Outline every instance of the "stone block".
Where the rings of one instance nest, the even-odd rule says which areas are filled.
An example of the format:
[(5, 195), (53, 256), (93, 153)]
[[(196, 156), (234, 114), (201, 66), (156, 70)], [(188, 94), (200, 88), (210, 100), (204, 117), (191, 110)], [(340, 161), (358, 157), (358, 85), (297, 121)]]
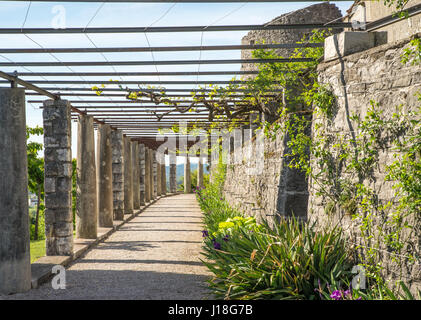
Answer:
[(333, 35), (325, 39), (325, 46), (324, 60), (327, 61), (346, 56), (351, 54), (369, 49), (376, 45), (376, 41), (375, 33), (371, 32), (356, 32), (346, 31), (341, 33)]

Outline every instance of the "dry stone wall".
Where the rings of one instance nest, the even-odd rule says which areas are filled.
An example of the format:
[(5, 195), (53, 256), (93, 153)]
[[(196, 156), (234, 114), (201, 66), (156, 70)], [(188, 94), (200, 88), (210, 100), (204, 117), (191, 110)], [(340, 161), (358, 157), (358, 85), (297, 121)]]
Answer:
[[(409, 63), (404, 65), (401, 61), (401, 57), (405, 49), (409, 47), (410, 37), (380, 46), (335, 60), (320, 64), (318, 69), (319, 81), (329, 87), (333, 92), (337, 100), (334, 116), (331, 123), (320, 117), (313, 117), (313, 135), (316, 126), (320, 126), (323, 136), (330, 139), (330, 152), (335, 153), (335, 144), (340, 143), (339, 134), (351, 137), (358, 134), (357, 123), (351, 118), (354, 114), (364, 118), (371, 106), (370, 101), (378, 102), (377, 110), (383, 112), (384, 119), (390, 119), (398, 106), (402, 104), (403, 112), (415, 111), (420, 105), (416, 94), (421, 92), (421, 67)], [(317, 194), (316, 184), (309, 180), (309, 197), (308, 218), (323, 224), (338, 224), (342, 226), (353, 244), (361, 244), (361, 239), (358, 220), (352, 219), (352, 215), (338, 205), (332, 210), (325, 210), (329, 205), (327, 200)], [(363, 182), (374, 191), (380, 203), (395, 202), (395, 181), (385, 181), (388, 166), (395, 161), (396, 149), (388, 145), (378, 151), (378, 164), (370, 178)], [(381, 259), (386, 277), (393, 279), (403, 278), (411, 287), (414, 292), (416, 288), (421, 288), (421, 272), (420, 263), (404, 263), (403, 269), (397, 267), (392, 261), (392, 255), (385, 245), (380, 252)], [(403, 248), (419, 258), (421, 241), (419, 232), (421, 228), (419, 218), (415, 217), (410, 222), (418, 231), (411, 234), (409, 230), (401, 235), (406, 239), (411, 248)], [(377, 215), (374, 219), (374, 226), (380, 226), (384, 223), (383, 217)], [(355, 181), (355, 176), (349, 178)]]
[[(239, 143), (245, 147), (235, 148), (235, 154), (231, 158), (235, 161), (235, 165), (228, 165), (226, 182), (224, 188), (225, 195), (228, 201), (250, 215), (258, 216), (262, 214), (268, 217), (275, 217), (281, 215), (293, 215), (305, 217), (307, 209), (307, 200), (308, 196), (306, 179), (302, 174), (287, 167), (283, 161), (283, 157), (287, 140), (279, 136), (273, 141), (266, 139), (262, 148), (257, 146), (256, 139), (249, 139), (249, 135), (243, 133), (241, 138), (244, 142)], [(269, 22), (268, 24), (309, 23), (324, 23), (340, 18), (342, 13), (334, 4), (320, 3), (299, 10), (282, 15)], [(301, 29), (299, 30), (261, 30), (249, 32), (242, 40), (242, 44), (273, 43), (294, 43), (299, 41), (306, 35), (310, 35), (311, 29)], [(256, 167), (256, 156), (247, 156), (250, 150), (257, 150), (262, 150), (261, 160), (264, 164), (257, 170), (249, 170)], [(286, 57), (290, 56), (294, 49), (276, 49), (277, 54)], [(252, 50), (242, 50), (242, 59), (252, 59)], [(257, 64), (242, 64), (242, 70), (257, 70)], [(239, 140), (236, 138), (235, 146)], [(237, 161), (240, 157), (243, 160)]]

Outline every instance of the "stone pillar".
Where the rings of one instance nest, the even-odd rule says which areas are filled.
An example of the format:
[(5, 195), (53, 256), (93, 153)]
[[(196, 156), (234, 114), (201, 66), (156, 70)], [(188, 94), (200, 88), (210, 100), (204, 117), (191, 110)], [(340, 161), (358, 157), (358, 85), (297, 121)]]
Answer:
[(105, 124), (98, 127), (97, 146), (97, 164), (98, 198), (98, 223), (99, 227), (104, 227), (108, 228), (113, 227), (113, 183), (112, 179), (113, 173), (112, 169), (113, 163), (113, 157), (111, 145), (111, 127)]
[(191, 177), (190, 162), (190, 158), (187, 150), (185, 155), (184, 174), (184, 193), (191, 193)]
[(133, 214), (133, 173), (132, 168), (131, 141), (129, 137), (124, 137), (124, 214)]
[(44, 148), (44, 181), (45, 203), (45, 218), (46, 252), (46, 256), (54, 256), (58, 255), (69, 256), (73, 254), (73, 223), (72, 200), (72, 179), (71, 126), (71, 107), (67, 100), (46, 100), (43, 105)]
[(203, 178), (204, 180), (203, 173), (203, 158), (199, 156), (198, 166), (197, 181), (197, 186), (201, 188), (205, 185), (204, 184)]
[(139, 167), (140, 165), (139, 179), (140, 201), (140, 205), (143, 206), (145, 205), (145, 145), (143, 144), (139, 144)]
[(170, 153), (169, 156), (170, 168), (169, 177), (169, 181), (170, 193), (176, 193), (177, 191), (177, 176), (176, 172), (177, 166), (176, 161), (177, 157), (176, 154)]
[(155, 154), (156, 170), (156, 182), (157, 196), (161, 196), (162, 192), (162, 188), (161, 183), (162, 183), (161, 170), (160, 155), (156, 150)]
[(150, 184), (150, 179), (151, 175), (150, 168), (150, 164), (151, 150), (147, 147), (145, 147), (145, 202), (149, 202), (151, 201)]
[(162, 154), (161, 157), (161, 193), (162, 195), (166, 195), (167, 191), (166, 172), (165, 157), (165, 154)]
[(111, 133), (112, 155), (112, 172), (113, 198), (114, 220), (124, 220), (124, 145), (123, 134), (121, 130), (112, 130)]
[(31, 287), (30, 244), (28, 208), (28, 185), (26, 147), (25, 90), (18, 88), (0, 88), (0, 201), (0, 294), (8, 294), (29, 291)]
[(133, 208), (136, 210), (140, 209), (140, 180), (139, 175), (140, 167), (139, 162), (140, 164), (139, 155), (139, 145), (137, 141), (133, 141), (131, 142), (132, 152), (132, 166), (133, 188)]
[(152, 190), (153, 195), (153, 199), (156, 199), (158, 195), (157, 192), (157, 167), (156, 154), (157, 154), (156, 150), (152, 150), (152, 155), (151, 159), (152, 163), (152, 183), (153, 187)]
[(95, 149), (94, 134), (93, 117), (86, 115), (79, 115), (78, 124), (78, 134), (77, 163), (77, 188), (76, 205), (76, 238), (92, 239), (96, 239), (97, 235), (98, 216), (97, 195), (96, 169), (95, 158)]
[(154, 199), (153, 194), (153, 188), (154, 190), (153, 183), (153, 150), (151, 149), (149, 149), (149, 156), (148, 160), (149, 172), (149, 193), (151, 202)]

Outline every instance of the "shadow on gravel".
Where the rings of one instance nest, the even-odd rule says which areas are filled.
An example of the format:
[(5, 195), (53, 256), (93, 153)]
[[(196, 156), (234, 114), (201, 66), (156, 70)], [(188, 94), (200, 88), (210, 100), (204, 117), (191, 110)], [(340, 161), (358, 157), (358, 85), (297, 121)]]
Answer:
[(38, 289), (34, 289), (26, 293), (6, 296), (0, 296), (0, 300), (4, 299), (11, 300), (27, 300), (31, 299), (38, 300), (92, 300), (105, 299), (136, 300), (140, 299), (147, 300), (190, 300), (205, 299), (209, 298), (210, 292), (207, 288), (206, 281), (209, 277), (202, 274), (191, 274), (145, 271), (133, 271), (123, 270), (119, 271), (107, 270), (70, 270), (67, 272), (66, 289), (53, 290), (50, 283), (46, 283)]

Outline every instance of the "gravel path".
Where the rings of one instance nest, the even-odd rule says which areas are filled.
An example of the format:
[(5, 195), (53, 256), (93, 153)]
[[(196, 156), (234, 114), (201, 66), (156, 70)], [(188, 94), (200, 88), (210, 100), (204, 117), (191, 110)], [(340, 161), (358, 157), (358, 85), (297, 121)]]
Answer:
[(183, 194), (160, 199), (132, 220), (124, 225), (104, 242), (93, 248), (84, 256), (73, 263), (66, 271), (66, 290), (53, 290), (49, 281), (41, 287), (22, 294), (16, 294), (5, 298), (10, 299), (158, 299), (170, 300), (175, 299), (204, 299), (209, 298), (205, 280), (209, 279), (210, 274), (200, 261), (202, 223), (200, 209), (193, 194)]

